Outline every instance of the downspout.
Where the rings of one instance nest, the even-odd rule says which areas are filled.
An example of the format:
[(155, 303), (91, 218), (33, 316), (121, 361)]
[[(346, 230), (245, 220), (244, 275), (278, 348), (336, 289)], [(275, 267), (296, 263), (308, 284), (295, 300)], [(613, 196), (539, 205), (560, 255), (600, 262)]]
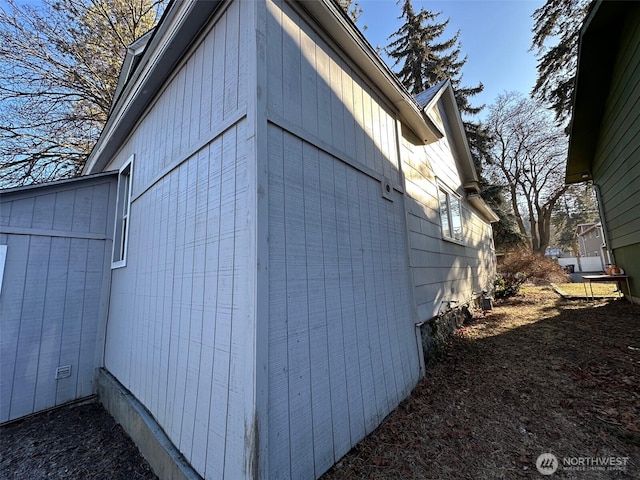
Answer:
[(601, 199), (601, 193), (599, 187), (600, 186), (593, 181), (592, 185), (596, 194), (596, 198), (598, 207), (599, 214), (602, 226), (602, 233), (604, 242), (606, 247), (605, 250), (610, 264), (615, 264), (615, 257), (611, 249), (609, 237), (608, 232), (607, 224)]
[(397, 113), (395, 118), (396, 132), (396, 148), (398, 163), (399, 181), (401, 182), (403, 191), (402, 200), (402, 205), (404, 213), (404, 226), (406, 238), (407, 254), (407, 263), (408, 269), (407, 276), (409, 291), (409, 296), (411, 304), (412, 320), (414, 326), (420, 373), (420, 379), (426, 375), (425, 360), (420, 326), (425, 322), (419, 322), (418, 317), (415, 299), (414, 289), (413, 274), (411, 263), (411, 244), (409, 234), (406, 201), (407, 192), (405, 179), (402, 165), (403, 161), (401, 140), (402, 136), (402, 124)]

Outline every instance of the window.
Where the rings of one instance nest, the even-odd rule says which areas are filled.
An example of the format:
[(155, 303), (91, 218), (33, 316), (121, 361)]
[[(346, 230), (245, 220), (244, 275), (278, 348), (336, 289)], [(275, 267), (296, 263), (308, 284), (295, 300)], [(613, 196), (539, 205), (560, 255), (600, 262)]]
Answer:
[(126, 263), (127, 248), (129, 229), (132, 178), (133, 154), (120, 169), (118, 179), (116, 210), (116, 216), (113, 245), (112, 268), (124, 267)]
[(458, 197), (446, 190), (440, 188), (439, 192), (440, 210), (440, 214), (442, 226), (442, 233), (444, 238), (458, 241), (462, 241), (462, 215), (460, 201)]

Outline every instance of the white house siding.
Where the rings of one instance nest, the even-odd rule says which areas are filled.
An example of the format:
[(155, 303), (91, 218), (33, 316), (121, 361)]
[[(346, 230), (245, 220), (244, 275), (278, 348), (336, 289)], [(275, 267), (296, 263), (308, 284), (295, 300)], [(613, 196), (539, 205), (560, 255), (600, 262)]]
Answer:
[(272, 125), (269, 131), (269, 435), (268, 441), (270, 478), (316, 478), (380, 423), (385, 416), (410, 392), (419, 377), (419, 363), (408, 288), (406, 242), (401, 193), (393, 191), (393, 203), (381, 197), (380, 183), (298, 137)]
[(247, 159), (251, 132), (246, 119), (247, 46), (250, 2), (233, 2), (195, 47), (146, 114), (108, 168), (116, 168), (134, 153), (130, 237), (125, 268), (114, 269), (105, 359), (106, 368), (143, 403), (195, 470), (206, 478), (244, 478), (248, 473), (250, 445), (244, 444), (254, 418), (249, 418), (253, 397), (255, 360), (253, 356), (255, 275), (251, 227), (255, 213), (255, 201)]
[[(0, 423), (95, 394), (95, 371), (101, 360), (102, 331), (106, 318), (106, 301), (108, 293), (108, 278), (105, 268), (110, 262), (112, 218), (113, 212), (110, 206), (115, 198), (115, 183), (111, 177), (96, 179), (83, 179), (56, 186), (42, 186), (2, 195), (0, 202), (0, 245), (8, 245), (0, 303)], [(56, 369), (61, 366), (71, 366), (70, 376), (56, 380)]]
[(305, 21), (287, 2), (267, 0), (267, 32), (268, 54), (267, 75), (269, 120), (301, 135), (347, 162), (356, 165), (360, 169), (375, 176), (385, 176), (395, 187), (400, 185), (395, 122), (393, 112), (374, 91)]
[(268, 452), (269, 478), (291, 479), (317, 478), (376, 426), (409, 394), (419, 377), (419, 357), (409, 289), (407, 240), (402, 192), (391, 190), (392, 202), (382, 197), (381, 179), (386, 178), (401, 191), (395, 119), (391, 110), (340, 56), (285, 2), (267, 2), (267, 62), (269, 245), (269, 319)]
[[(457, 166), (446, 136), (437, 142), (426, 146), (415, 145), (411, 140), (411, 135), (407, 133), (402, 140), (402, 160), (406, 183), (407, 224), (409, 229), (410, 261), (418, 320), (425, 321), (438, 314), (443, 301), (456, 301), (462, 303), (469, 301), (472, 295), (491, 288), (495, 272), (491, 226), (476, 213), (466, 200)], [(463, 238), (461, 244), (443, 240), (439, 209), (438, 182), (461, 196)], [(444, 118), (445, 112), (439, 111)]]

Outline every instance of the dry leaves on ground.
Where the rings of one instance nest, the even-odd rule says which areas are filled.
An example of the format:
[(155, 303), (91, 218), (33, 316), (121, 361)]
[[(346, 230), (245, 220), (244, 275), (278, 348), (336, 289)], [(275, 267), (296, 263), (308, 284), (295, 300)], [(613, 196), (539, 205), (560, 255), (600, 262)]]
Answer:
[(430, 369), (411, 395), (381, 426), (358, 445), (324, 476), (323, 480), (354, 479), (462, 479), (541, 478), (534, 465), (538, 456), (546, 451), (554, 454), (560, 459), (576, 457), (628, 457), (625, 471), (557, 471), (557, 478), (640, 478), (640, 436), (638, 432), (640, 408), (640, 308), (622, 300), (595, 304), (563, 300), (548, 287), (526, 287), (521, 295), (497, 304), (492, 315), (474, 320), (455, 334), (444, 357)]
[[(640, 478), (640, 308), (622, 300), (593, 303), (563, 300), (549, 288), (527, 287), (520, 296), (497, 304), (492, 315), (476, 319), (456, 332), (443, 358), (432, 366), (412, 394), (383, 423), (324, 476), (322, 480), (361, 479), (455, 479), (540, 478), (534, 464), (540, 453), (553, 452), (559, 459), (575, 457), (629, 457), (625, 471), (556, 472), (553, 477), (586, 479), (607, 478)], [(153, 479), (154, 475), (124, 432), (98, 404), (87, 404), (44, 413), (0, 428), (0, 478), (105, 479)]]

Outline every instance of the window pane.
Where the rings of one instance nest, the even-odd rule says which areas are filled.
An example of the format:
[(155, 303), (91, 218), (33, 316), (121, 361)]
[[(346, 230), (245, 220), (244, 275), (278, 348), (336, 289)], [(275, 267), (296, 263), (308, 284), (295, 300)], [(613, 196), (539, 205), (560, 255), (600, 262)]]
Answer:
[(122, 218), (122, 233), (120, 249), (119, 256), (118, 260), (124, 260), (125, 256), (126, 243), (127, 235), (127, 217)]
[(130, 186), (131, 177), (128, 170), (123, 174), (122, 179), (123, 187), (123, 215), (128, 215), (129, 208), (129, 204)]
[(461, 214), (460, 201), (456, 198), (450, 198), (451, 216), (452, 221), (453, 235), (452, 237), (458, 240), (462, 240)]
[(128, 164), (123, 167), (120, 172), (118, 178), (118, 183), (116, 213), (112, 261), (112, 268), (124, 266), (124, 262), (126, 259), (126, 255), (128, 231), (128, 220), (130, 208), (130, 203), (129, 205), (131, 186), (132, 174), (132, 165), (133, 155)]
[(446, 192), (439, 190), (440, 211), (440, 215), (442, 224), (442, 230), (443, 236), (447, 237), (451, 237), (451, 233), (449, 213), (448, 204), (448, 195)]

